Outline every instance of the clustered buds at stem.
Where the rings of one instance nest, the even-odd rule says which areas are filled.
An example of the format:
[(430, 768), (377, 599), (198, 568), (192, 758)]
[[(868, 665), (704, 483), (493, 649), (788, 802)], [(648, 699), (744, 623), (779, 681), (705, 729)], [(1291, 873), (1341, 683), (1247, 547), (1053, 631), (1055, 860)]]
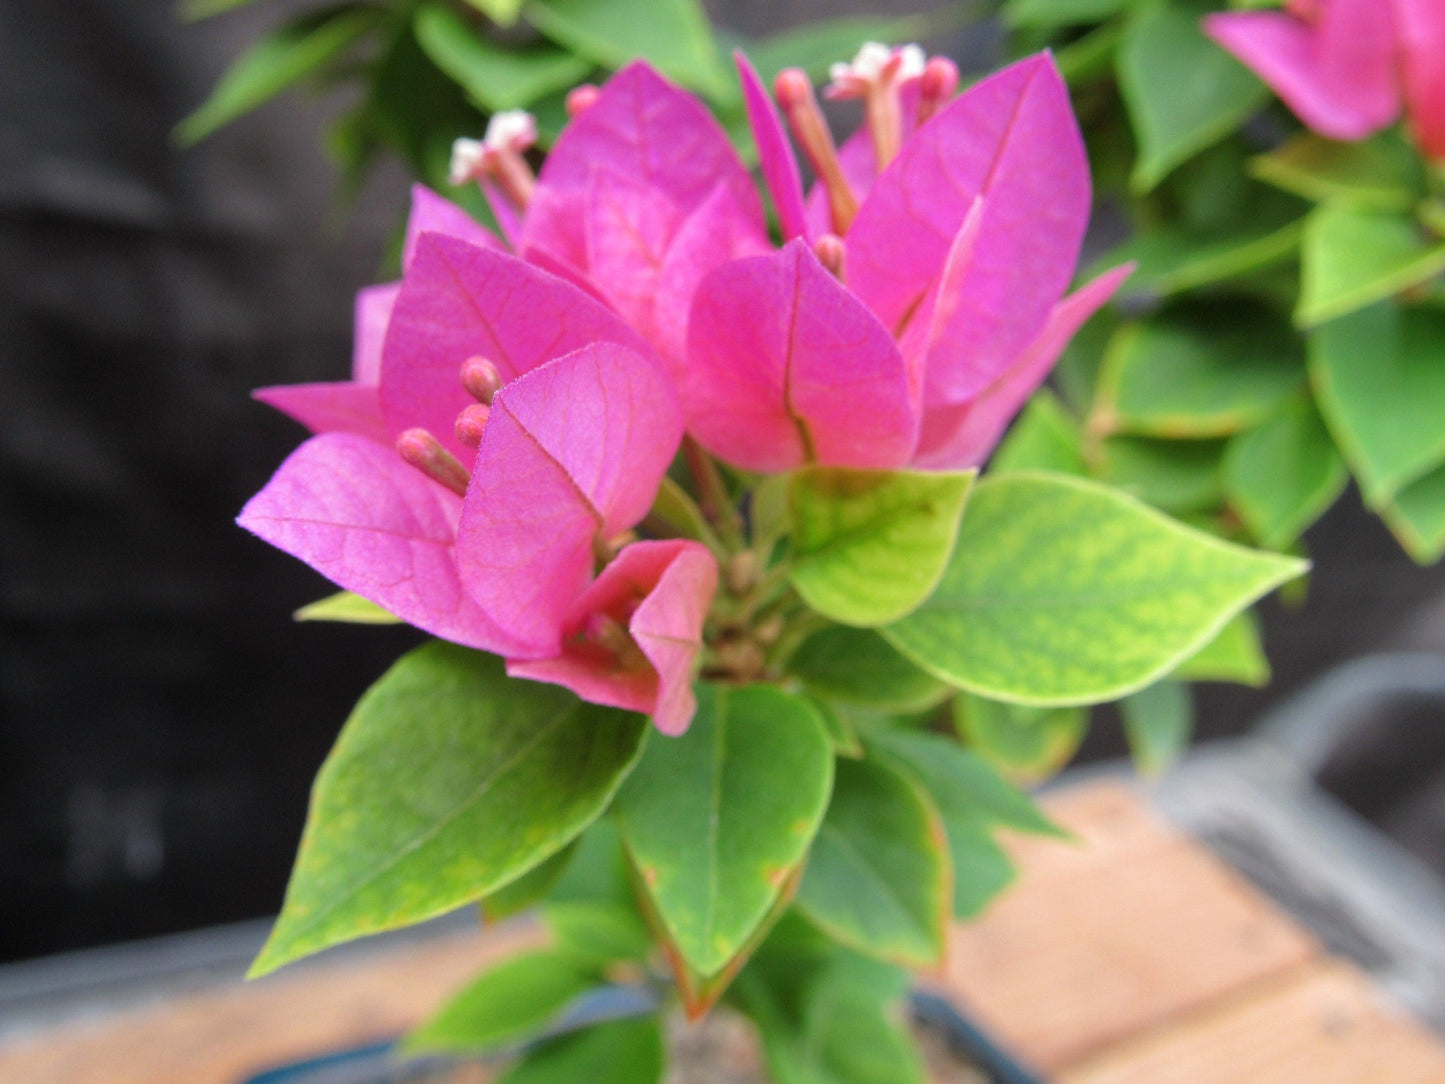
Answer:
[(774, 85), (775, 96), (795, 138), (827, 193), (834, 233), (845, 234), (857, 212), (857, 200), (843, 172), (834, 141), (806, 73), (795, 67), (779, 72)]
[(459, 442), (473, 449), (479, 448), (491, 410), (486, 404), (478, 403), (467, 406), (458, 414), (455, 425), (455, 436)]
[(469, 472), (430, 432), (422, 428), (412, 428), (403, 432), (396, 440), (396, 450), (404, 461), (459, 496), (465, 496), (470, 479)]
[(944, 57), (933, 57), (926, 62), (920, 81), (920, 97), (917, 122), (920, 126), (933, 116), (941, 106), (951, 101), (957, 90), (960, 78), (958, 67), (951, 59)]
[(865, 104), (866, 122), (872, 138), (878, 169), (883, 170), (896, 156), (902, 145), (903, 135), (902, 105), (900, 91), (902, 83), (923, 76), (925, 69), (925, 55), (919, 46), (912, 44), (895, 49), (870, 41), (862, 46), (852, 62), (833, 64), (830, 69), (831, 82), (824, 93), (831, 100), (862, 98)]
[(569, 91), (565, 100), (565, 109), (570, 119), (575, 119), (596, 103), (601, 93), (600, 89), (592, 84), (581, 84)]
[(480, 356), (467, 359), (462, 365), (460, 375), (461, 383), (466, 392), (483, 405), (490, 406), (496, 394), (500, 389), (503, 382), (499, 371), (494, 363)]
[(819, 237), (814, 244), (814, 253), (822, 265), (839, 281), (844, 281), (846, 268), (846, 245), (842, 238), (831, 232)]
[(537, 180), (524, 156), (526, 151), (535, 144), (537, 137), (535, 118), (524, 110), (510, 110), (492, 114), (483, 140), (459, 139), (454, 142), (448, 180), (455, 186), (470, 180), (494, 182), (517, 211), (524, 211), (530, 204)]

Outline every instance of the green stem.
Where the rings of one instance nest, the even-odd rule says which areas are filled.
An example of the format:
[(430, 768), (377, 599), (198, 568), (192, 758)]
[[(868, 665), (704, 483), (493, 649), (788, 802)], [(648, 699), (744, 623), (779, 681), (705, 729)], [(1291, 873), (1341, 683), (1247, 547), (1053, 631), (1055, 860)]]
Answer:
[(685, 436), (683, 442), (683, 452), (698, 489), (698, 502), (704, 516), (716, 531), (727, 549), (735, 551), (743, 547), (741, 519), (727, 491), (726, 485), (714, 461), (691, 436)]

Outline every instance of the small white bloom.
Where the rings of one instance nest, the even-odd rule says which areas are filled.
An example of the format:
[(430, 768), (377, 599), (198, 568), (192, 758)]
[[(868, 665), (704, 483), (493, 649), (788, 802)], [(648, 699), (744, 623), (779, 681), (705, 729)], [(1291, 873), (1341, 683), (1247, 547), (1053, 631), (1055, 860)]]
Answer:
[(479, 175), (486, 153), (486, 147), (482, 141), (458, 137), (453, 144), (449, 168), (449, 180), (452, 185), (459, 185)]
[(483, 142), (487, 150), (495, 152), (504, 151), (521, 152), (532, 146), (537, 138), (535, 118), (525, 110), (509, 110), (494, 113), (489, 121)]
[(919, 77), (923, 74), (926, 64), (926, 55), (919, 44), (909, 44), (902, 47), (899, 51), (901, 59), (896, 78), (900, 82)]

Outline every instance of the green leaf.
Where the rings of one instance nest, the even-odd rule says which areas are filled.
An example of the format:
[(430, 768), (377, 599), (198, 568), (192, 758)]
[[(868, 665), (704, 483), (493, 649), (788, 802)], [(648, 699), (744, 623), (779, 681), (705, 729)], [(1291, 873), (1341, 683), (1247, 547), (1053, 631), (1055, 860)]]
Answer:
[(480, 900), (480, 909), (484, 922), (495, 922), (526, 910), (542, 901), (554, 887), (565, 872), (577, 848), (577, 841), (574, 841), (524, 874)]
[(1003, 11), (1004, 18), (1012, 27), (1056, 28), (1104, 21), (1122, 13), (1133, 4), (1135, 0), (1008, 0)]
[(803, 914), (837, 940), (860, 952), (901, 963), (923, 965), (938, 962), (944, 948), (945, 921), (949, 908), (949, 873), (944, 831), (938, 813), (921, 787), (875, 760), (841, 760), (837, 762), (832, 799), (810, 855), (795, 904)]
[(648, 1017), (607, 1021), (549, 1040), (527, 1053), (521, 1061), (500, 1078), (498, 1084), (656, 1084), (662, 1079), (665, 1064), (665, 1051), (660, 1023), (654, 1015)]
[(469, 4), (497, 23), (502, 26), (510, 26), (516, 22), (519, 13), (526, 0), (464, 0)]
[(1016, 880), (1017, 870), (1004, 850), (986, 830), (960, 828), (949, 830), (949, 846), (953, 873), (953, 918), (966, 921), (978, 918), (990, 904)]
[(545, 43), (504, 49), (488, 40), (454, 8), (437, 0), (432, 0), (416, 11), (414, 26), (418, 42), (435, 65), (466, 90), (468, 94), (490, 112), (521, 108), (548, 94), (567, 89), (584, 80), (593, 66), (586, 60)]
[(602, 817), (592, 823), (570, 848), (575, 852), (549, 894), (551, 902), (605, 902), (631, 906), (634, 902), (631, 878), (619, 831), (612, 817)]
[(961, 515), (977, 472), (866, 471), (812, 467), (796, 474), (790, 490), (790, 510), (793, 529), (790, 580), (809, 606), (828, 617), (849, 625), (876, 626), (898, 619), (916, 608), (935, 589), (953, 549)]
[(1303, 397), (1288, 402), (1283, 409), (1259, 426), (1232, 438), (1224, 462), (1224, 481), (1230, 504), (1260, 544), (1269, 549), (1282, 550), (1293, 544), (1310, 524), (1332, 504), (1347, 484), (1348, 473), (1312, 401)]
[(769, 687), (727, 688), (700, 684), (698, 713), (684, 736), (653, 741), (615, 803), (615, 813), (626, 847), (668, 934), (688, 964), (705, 977), (719, 972), (736, 956), (767, 915), (791, 871), (802, 860), (823, 816), (832, 780), (833, 750), (814, 711), (804, 700)]
[(1223, 496), (1222, 459), (1225, 444), (1216, 440), (1165, 440), (1135, 437), (1111, 437), (1101, 444), (1104, 479), (1120, 489), (1164, 511), (1177, 515), (1209, 510), (1216, 506)]
[(1432, 564), (1445, 555), (1445, 465), (1411, 483), (1391, 498), (1380, 510), (1381, 516), (1413, 559), (1420, 564)]
[(1302, 385), (1306, 376), (1303, 347), (1295, 330), (1272, 310), (1261, 305), (1236, 301), (1186, 304), (1121, 329), (1111, 346), (1103, 375), (1104, 393), (1112, 402), (1114, 427), (1119, 431), (1169, 438), (1199, 438), (1225, 436), (1259, 422)]
[(1409, 211), (1423, 194), (1424, 180), (1418, 156), (1394, 129), (1362, 142), (1344, 143), (1331, 141), (1309, 132), (1301, 133), (1283, 145), (1250, 161), (1249, 172), (1262, 180), (1308, 199), (1363, 211)]
[(635, 58), (644, 57), (670, 79), (715, 99), (725, 99), (738, 93), (724, 69), (705, 13), (697, 0), (532, 0), (524, 6), (523, 17), (547, 37), (599, 65), (616, 70)]
[(552, 902), (542, 907), (543, 922), (552, 934), (558, 950), (571, 954), (589, 963), (645, 959), (652, 948), (652, 937), (647, 927), (632, 906), (606, 900)]
[(1403, 308), (1383, 303), (1323, 326), (1310, 336), (1310, 371), (1320, 409), (1336, 441), (1357, 478), (1367, 503), (1378, 508), (1413, 481), (1445, 461), (1445, 432), (1441, 406), (1445, 398), (1445, 312), (1424, 307)]
[(1044, 708), (1004, 703), (964, 693), (954, 701), (954, 723), (960, 735), (986, 761), (1011, 780), (1021, 783), (1034, 783), (1052, 776), (1072, 758), (1087, 731), (1088, 712), (1078, 707)]
[(255, 3), (258, 0), (181, 0), (177, 10), (182, 21), (198, 21)]
[(1168, 769), (1180, 757), (1187, 746), (1193, 727), (1194, 716), (1193, 705), (1188, 686), (1176, 681), (1164, 680), (1124, 698), (1119, 705), (1125, 732), (1135, 764), (1142, 774), (1156, 776)]
[(1306, 570), (1304, 561), (1243, 549), (1191, 529), (1108, 487), (1066, 476), (1023, 472), (986, 478), (976, 488), (952, 563), (934, 595), (912, 615), (883, 630), (886, 638), (919, 665), (955, 685), (990, 698), (1037, 705), (1081, 704), (1114, 699), (1151, 683), (1200, 649), (1229, 619), (1260, 596)]
[(875, 978), (865, 962), (845, 958), (824, 968), (810, 983), (806, 992), (801, 1044), (808, 1061), (823, 1080), (842, 1084), (925, 1084), (929, 1078), (912, 1036), (903, 1025), (897, 996)]
[(1304, 232), (1303, 216), (1281, 223), (1272, 219), (1227, 231), (1166, 226), (1142, 232), (1100, 258), (1094, 266), (1103, 268), (1134, 260), (1137, 268), (1120, 290), (1123, 297), (1151, 296), (1166, 297), (1229, 280), (1269, 267), (1290, 257), (1299, 249)]
[(936, 705), (952, 692), (948, 685), (913, 664), (875, 631), (831, 626), (814, 634), (802, 643), (789, 661), (789, 670), (815, 694), (856, 704), (899, 711), (918, 711)]
[(307, 15), (287, 23), (253, 45), (232, 64), (205, 102), (177, 126), (175, 136), (183, 145), (192, 145), (322, 68), (366, 34), (382, 25), (382, 14), (373, 8), (348, 4)]
[(375, 603), (351, 592), (342, 591), (298, 609), (293, 616), (296, 621), (323, 621), (365, 624), (401, 624), (401, 620)]
[(603, 811), (638, 756), (648, 727), (642, 716), (583, 703), (559, 687), (507, 679), (500, 659), (444, 643), (431, 643), (407, 654), (362, 697), (317, 778), (302, 844), (281, 915), (251, 973), (256, 976), (341, 941), (419, 922), (485, 897), (557, 852)]
[(1266, 686), (1270, 677), (1270, 668), (1261, 646), (1257, 620), (1251, 611), (1244, 611), (1224, 626), (1213, 640), (1175, 670), (1172, 675), (1177, 680), (1234, 682), (1256, 687)]
[(1302, 258), (1302, 293), (1294, 320), (1303, 327), (1314, 327), (1405, 291), (1445, 271), (1445, 242), (1427, 238), (1415, 220), (1408, 215), (1383, 212), (1367, 212), (1326, 205), (1315, 211), (1306, 222)]
[(836, 755), (857, 758), (863, 756), (863, 746), (858, 736), (853, 721), (828, 700), (814, 696), (809, 699), (833, 745)]
[(1053, 393), (1044, 388), (1034, 395), (989, 460), (990, 471), (998, 473), (1021, 470), (1046, 470), (1070, 474), (1084, 475), (1088, 472), (1079, 449), (1082, 436), (1077, 422)]
[(1143, 4), (1129, 15), (1117, 59), (1117, 80), (1138, 142), (1139, 156), (1130, 185), (1137, 194), (1149, 191), (1180, 164), (1236, 129), (1267, 100), (1268, 92), (1258, 79), (1224, 50), (1204, 36), (1199, 23), (1216, 7), (1212, 0), (1180, 0), (1176, 2)]
[(671, 478), (664, 476), (650, 513), (662, 521), (671, 530), (679, 536), (702, 542), (718, 553), (722, 550), (721, 544), (698, 506), (682, 487)]
[(405, 1043), (407, 1050), (486, 1052), (529, 1038), (553, 1024), (577, 998), (600, 983), (597, 974), (563, 952), (547, 949), (527, 952), (514, 956), (487, 970), (444, 1005), (435, 1016), (409, 1035)]

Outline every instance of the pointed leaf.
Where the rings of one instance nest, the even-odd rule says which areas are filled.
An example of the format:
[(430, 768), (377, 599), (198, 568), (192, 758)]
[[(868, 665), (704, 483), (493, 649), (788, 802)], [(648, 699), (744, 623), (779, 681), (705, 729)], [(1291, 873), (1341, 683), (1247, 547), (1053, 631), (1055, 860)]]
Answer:
[(1036, 705), (1089, 703), (1112, 699), (1147, 685), (1203, 646), (1229, 619), (1261, 595), (1306, 570), (1305, 562), (1239, 548), (1185, 527), (1118, 492), (1085, 480), (1039, 473), (994, 476), (979, 483), (961, 529), (955, 555), (937, 590), (916, 612), (883, 630), (885, 636), (918, 664), (962, 688), (991, 698)]
[(1038, 783), (1053, 775), (1072, 758), (1087, 732), (1088, 712), (1078, 707), (1045, 708), (999, 702), (963, 693), (954, 700), (954, 721), (959, 734), (975, 751), (1009, 779), (1020, 784)]
[(826, 808), (832, 775), (832, 749), (817, 718), (805, 701), (766, 687), (727, 688), (699, 685), (699, 710), (686, 736), (653, 742), (614, 808), (629, 853), (673, 943), (695, 970), (706, 977), (722, 970), (742, 948), (773, 905), (790, 870), (801, 861)]
[(1445, 271), (1445, 241), (1427, 237), (1411, 217), (1400, 214), (1356, 211), (1326, 206), (1313, 213), (1307, 222), (1303, 251), (1302, 292), (1295, 319), (1301, 326), (1310, 327), (1329, 321), (1400, 293)]
[(1419, 564), (1432, 564), (1445, 555), (1445, 465), (1417, 479), (1395, 494), (1380, 510), (1381, 516), (1413, 559)]
[(1207, 512), (1216, 508), (1224, 497), (1221, 460), (1226, 446), (1221, 440), (1166, 440), (1132, 437), (1111, 437), (1101, 443), (1101, 478), (1121, 490), (1173, 515)]
[(633, 907), (609, 901), (565, 901), (546, 903), (542, 909), (542, 919), (559, 949), (590, 964), (603, 964), (614, 961), (645, 959), (652, 947), (652, 935)]
[(545, 43), (501, 48), (487, 39), (452, 6), (433, 0), (419, 8), (413, 22), (418, 42), (434, 63), (490, 112), (519, 109), (547, 95), (567, 90), (584, 80), (593, 67), (586, 59)]
[(1367, 503), (1377, 507), (1408, 484), (1445, 461), (1445, 425), (1441, 424), (1441, 403), (1445, 403), (1445, 313), (1422, 307), (1404, 309), (1383, 303), (1335, 321), (1315, 331), (1309, 339), (1310, 371), (1321, 413), (1360, 484)]
[(1130, 186), (1137, 193), (1148, 192), (1186, 160), (1236, 129), (1267, 100), (1267, 92), (1246, 68), (1204, 36), (1199, 22), (1214, 6), (1210, 0), (1186, 0), (1176, 3), (1141, 4), (1128, 16), (1117, 56), (1117, 79), (1140, 150)]
[(1330, 203), (1361, 211), (1408, 211), (1421, 197), (1424, 182), (1419, 160), (1407, 143), (1391, 131), (1364, 142), (1335, 142), (1305, 131), (1278, 148), (1249, 161), (1249, 173), (1280, 188), (1318, 202)]
[(812, 608), (847, 625), (873, 626), (893, 621), (915, 609), (935, 589), (951, 555), (975, 473), (869, 472), (815, 468), (796, 473), (790, 492), (790, 510), (793, 527), (790, 580)]
[(734, 261), (714, 270), (697, 289), (688, 326), (687, 366), (681, 379), (689, 430), (709, 451), (746, 470), (774, 472), (813, 463), (829, 466), (886, 469), (903, 465), (912, 453), (917, 437), (919, 387), (885, 327), (822, 265), (803, 240), (795, 240), (775, 254)]
[(252, 971), (255, 975), (342, 941), (423, 921), (478, 899), (515, 879), (560, 849), (603, 811), (639, 754), (647, 726), (639, 716), (585, 704), (559, 689), (506, 680), (500, 660), (445, 644), (430, 644), (406, 655), (362, 698), (318, 777), (305, 834), (280, 918)]
[(1252, 611), (1245, 611), (1226, 624), (1215, 638), (1177, 668), (1171, 676), (1182, 681), (1227, 681), (1258, 687), (1266, 686), (1270, 677), (1270, 668), (1261, 645), (1257, 619)]
[(524, 874), (495, 891), (487, 895), (478, 903), (483, 923), (493, 923), (527, 910), (545, 899), (566, 871), (577, 849), (579, 843), (575, 840)]
[(952, 691), (947, 685), (917, 667), (873, 630), (831, 625), (807, 638), (789, 659), (788, 670), (817, 695), (871, 707), (892, 709), (903, 712), (922, 710), (937, 704)]
[(663, 1076), (665, 1057), (662, 1029), (655, 1015), (642, 1018), (606, 1021), (550, 1040), (527, 1053), (523, 1060), (501, 1077), (498, 1084), (560, 1084), (564, 1082), (585, 1082), (589, 1084), (658, 1084)]
[(995, 472), (1026, 470), (1045, 470), (1069, 474), (1086, 474), (1086, 468), (1080, 449), (1082, 436), (1078, 422), (1070, 415), (1064, 405), (1052, 392), (1044, 389), (1034, 395), (991, 458), (990, 469)]
[(1280, 551), (1294, 543), (1307, 527), (1333, 503), (1347, 485), (1348, 473), (1313, 403), (1303, 398), (1293, 401), (1259, 427), (1238, 435), (1230, 442), (1224, 463), (1224, 478), (1231, 505), (1262, 546)]
[(858, 952), (902, 963), (924, 965), (938, 962), (943, 952), (945, 922), (949, 908), (949, 871), (944, 830), (939, 815), (922, 788), (875, 760), (837, 761), (832, 800), (812, 848), (796, 904), (799, 910), (832, 937)]
[(298, 609), (293, 616), (296, 621), (323, 621), (364, 624), (398, 624), (402, 620), (371, 601), (351, 592), (343, 591)]
[(1119, 708), (1134, 763), (1140, 772), (1147, 776), (1159, 775), (1173, 765), (1186, 750), (1193, 727), (1194, 711), (1188, 685), (1165, 679), (1120, 700)]

